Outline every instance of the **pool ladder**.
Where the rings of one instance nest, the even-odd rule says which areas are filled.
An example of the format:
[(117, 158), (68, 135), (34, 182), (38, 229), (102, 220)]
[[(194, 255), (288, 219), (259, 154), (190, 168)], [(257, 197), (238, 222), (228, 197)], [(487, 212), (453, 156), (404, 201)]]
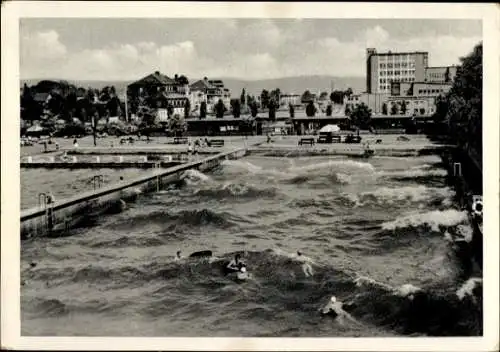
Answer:
[(95, 191), (97, 188), (101, 188), (103, 183), (103, 179), (104, 179), (102, 174), (98, 175), (93, 176), (92, 183), (93, 181), (93, 187)]
[[(159, 174), (156, 178), (156, 192), (159, 192), (161, 188), (161, 178)], [(161, 162), (157, 162), (152, 165), (152, 168), (156, 170), (157, 169), (159, 170), (161, 167)]]
[[(40, 227), (43, 233), (44, 229), (45, 230), (50, 232), (54, 227), (53, 198), (51, 194), (43, 193), (38, 193), (38, 206), (44, 210), (45, 212), (44, 216), (41, 217), (40, 223)], [(35, 234), (36, 236), (37, 228), (35, 223)]]

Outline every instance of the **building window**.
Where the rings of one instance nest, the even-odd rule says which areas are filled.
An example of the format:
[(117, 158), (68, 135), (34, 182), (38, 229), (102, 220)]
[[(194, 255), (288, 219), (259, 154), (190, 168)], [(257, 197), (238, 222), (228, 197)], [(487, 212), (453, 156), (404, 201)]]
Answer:
[(392, 63), (388, 63), (387, 66), (389, 68), (393, 68), (393, 64)]
[(386, 64), (385, 63), (381, 63), (380, 66), (380, 68), (385, 68), (386, 66)]

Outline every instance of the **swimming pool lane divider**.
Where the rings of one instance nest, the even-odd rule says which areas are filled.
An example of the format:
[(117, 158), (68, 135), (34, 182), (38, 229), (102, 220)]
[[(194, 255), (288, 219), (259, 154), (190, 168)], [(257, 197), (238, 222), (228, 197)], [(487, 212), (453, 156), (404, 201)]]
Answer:
[[(178, 181), (181, 173), (191, 169), (197, 169), (203, 172), (217, 167), (224, 160), (241, 158), (247, 154), (247, 148), (239, 148), (234, 150), (217, 154), (203, 159), (185, 163), (162, 170), (157, 168), (162, 165), (156, 163), (152, 174), (136, 178), (129, 181), (102, 187), (62, 200), (53, 202), (50, 206), (51, 210), (51, 217), (50, 226), (45, 227), (39, 225), (47, 222), (47, 207), (42, 205), (21, 211), (20, 221), (21, 225), (21, 238), (23, 239), (35, 236), (52, 235), (57, 235), (93, 216), (97, 216), (107, 211), (121, 211), (126, 201), (133, 201), (141, 193), (159, 191), (163, 185), (173, 182)], [(98, 182), (102, 185), (102, 177)], [(39, 227), (43, 231), (36, 231)]]

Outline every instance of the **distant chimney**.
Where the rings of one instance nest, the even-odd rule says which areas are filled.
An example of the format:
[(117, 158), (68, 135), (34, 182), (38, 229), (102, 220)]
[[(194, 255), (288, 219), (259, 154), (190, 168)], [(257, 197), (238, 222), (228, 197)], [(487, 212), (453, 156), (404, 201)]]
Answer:
[(159, 71), (155, 71), (154, 74), (156, 75), (160, 75), (160, 72)]
[(376, 49), (374, 48), (368, 48), (366, 49), (367, 55), (368, 57), (372, 55), (376, 54)]

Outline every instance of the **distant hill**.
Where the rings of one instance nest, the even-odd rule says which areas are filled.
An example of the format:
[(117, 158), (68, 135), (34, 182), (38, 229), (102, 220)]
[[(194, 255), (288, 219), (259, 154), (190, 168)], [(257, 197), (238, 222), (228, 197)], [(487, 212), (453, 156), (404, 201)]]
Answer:
[[(321, 91), (330, 91), (332, 84), (334, 89), (339, 89), (344, 90), (350, 87), (356, 93), (364, 92), (366, 83), (364, 77), (344, 77), (322, 76), (317, 75), (315, 76), (304, 76), (259, 80), (246, 80), (233, 78), (213, 77), (224, 81), (226, 87), (230, 90), (233, 97), (238, 97), (244, 87), (250, 95), (258, 95), (263, 89), (272, 90), (278, 88), (284, 93), (295, 93), (302, 94), (305, 90), (309, 90), (314, 93)], [(80, 87), (86, 88), (90, 87), (100, 89), (104, 87), (113, 85), (119, 95), (123, 95), (127, 85), (133, 81), (106, 81), (66, 80), (71, 84)], [(21, 87), (25, 82), (30, 86), (35, 84), (42, 79), (29, 79), (27, 80), (21, 80)], [(191, 84), (198, 79), (190, 79)]]
[(300, 77), (291, 77), (272, 79), (249, 81), (239, 79), (227, 78), (222, 78), (226, 87), (230, 89), (233, 96), (238, 96), (244, 87), (251, 95), (258, 95), (263, 89), (272, 90), (278, 88), (284, 93), (295, 93), (302, 94), (305, 90), (309, 90), (313, 93), (320, 91), (325, 91), (330, 92), (333, 82), (333, 90), (337, 89), (344, 90), (350, 87), (355, 93), (360, 93), (365, 90), (366, 82), (364, 77), (342, 77), (320, 76), (304, 76)]

